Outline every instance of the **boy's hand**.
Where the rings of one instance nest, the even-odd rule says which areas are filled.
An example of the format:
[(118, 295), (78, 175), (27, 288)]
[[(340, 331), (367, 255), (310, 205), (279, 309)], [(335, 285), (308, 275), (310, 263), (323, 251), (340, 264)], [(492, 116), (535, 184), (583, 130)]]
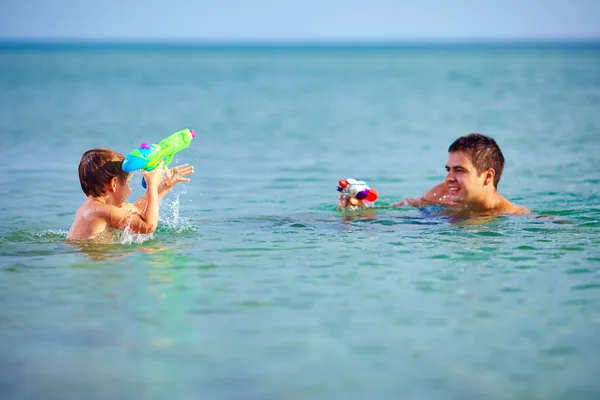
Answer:
[(187, 163), (182, 165), (171, 168), (164, 168), (164, 184), (167, 188), (171, 188), (180, 182), (188, 182), (191, 180), (186, 177), (194, 173), (194, 167), (187, 164)]
[(160, 183), (162, 179), (163, 167), (163, 162), (161, 162), (156, 168), (151, 171), (141, 170), (142, 174), (143, 175), (147, 185), (147, 188), (157, 188)]

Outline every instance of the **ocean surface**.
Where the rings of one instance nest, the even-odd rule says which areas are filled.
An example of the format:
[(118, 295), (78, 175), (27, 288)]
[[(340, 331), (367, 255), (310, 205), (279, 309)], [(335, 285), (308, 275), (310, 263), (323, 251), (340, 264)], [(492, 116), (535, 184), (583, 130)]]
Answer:
[[(335, 46), (53, 45), (0, 44), (0, 144), (3, 152), (0, 185), (0, 392), (2, 399), (509, 399), (600, 399), (600, 44), (547, 44)], [(126, 154), (142, 142), (154, 143), (182, 128), (194, 128), (199, 135), (173, 162), (193, 164), (197, 170), (190, 183), (178, 185), (162, 202), (159, 228), (153, 236), (122, 235), (114, 245), (73, 246), (64, 241), (76, 209), (84, 200), (76, 171), (82, 153), (93, 147), (108, 147)], [(379, 206), (421, 195), (444, 178), (448, 146), (455, 138), (471, 132), (480, 132), (496, 138), (507, 160), (499, 191), (510, 200), (533, 210), (532, 216), (453, 222), (410, 208), (386, 209), (350, 218), (337, 212), (337, 180), (351, 177), (364, 180), (380, 192)], [(132, 182), (132, 200), (143, 194), (138, 173)]]

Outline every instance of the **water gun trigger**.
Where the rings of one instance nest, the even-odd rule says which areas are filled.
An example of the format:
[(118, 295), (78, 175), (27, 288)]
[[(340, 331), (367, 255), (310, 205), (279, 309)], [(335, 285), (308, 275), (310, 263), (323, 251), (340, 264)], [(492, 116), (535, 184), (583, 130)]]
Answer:
[(168, 166), (171, 162), (174, 156), (174, 153), (169, 153), (165, 159), (164, 161), (164, 165), (162, 166)]

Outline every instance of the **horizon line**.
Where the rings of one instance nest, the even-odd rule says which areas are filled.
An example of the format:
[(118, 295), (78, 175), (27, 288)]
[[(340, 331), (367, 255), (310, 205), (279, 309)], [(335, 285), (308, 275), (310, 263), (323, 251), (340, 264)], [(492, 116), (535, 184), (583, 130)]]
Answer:
[(492, 37), (426, 38), (313, 38), (309, 39), (301, 38), (176, 38), (64, 38), (41, 37), (37, 38), (0, 37), (0, 43), (31, 44), (152, 44), (210, 45), (232, 44), (236, 45), (245, 44), (272, 45), (288, 44), (311, 45), (336, 45), (353, 44), (379, 45), (444, 44), (471, 44), (475, 43), (488, 44), (551, 43), (600, 43), (600, 36), (596, 37)]
[(228, 40), (166, 39), (161, 40), (151, 39), (24, 39), (8, 39), (0, 38), (0, 51), (67, 51), (71, 50), (86, 51), (149, 51), (153, 50), (174, 51), (194, 50), (199, 51), (347, 51), (395, 51), (452, 50), (459, 51), (467, 49), (492, 51), (515, 50), (582, 50), (600, 49), (600, 38), (580, 39), (455, 39), (436, 40), (430, 39), (406, 40), (281, 40)]

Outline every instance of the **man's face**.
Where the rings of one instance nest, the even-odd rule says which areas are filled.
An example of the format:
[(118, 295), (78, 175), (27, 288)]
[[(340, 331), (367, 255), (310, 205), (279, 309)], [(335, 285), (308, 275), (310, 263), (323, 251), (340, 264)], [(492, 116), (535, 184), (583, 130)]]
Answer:
[(448, 189), (450, 200), (459, 203), (468, 203), (479, 198), (483, 195), (485, 174), (479, 175), (472, 163), (469, 154), (464, 152), (453, 152), (449, 154), (446, 166), (447, 173), (445, 181)]

